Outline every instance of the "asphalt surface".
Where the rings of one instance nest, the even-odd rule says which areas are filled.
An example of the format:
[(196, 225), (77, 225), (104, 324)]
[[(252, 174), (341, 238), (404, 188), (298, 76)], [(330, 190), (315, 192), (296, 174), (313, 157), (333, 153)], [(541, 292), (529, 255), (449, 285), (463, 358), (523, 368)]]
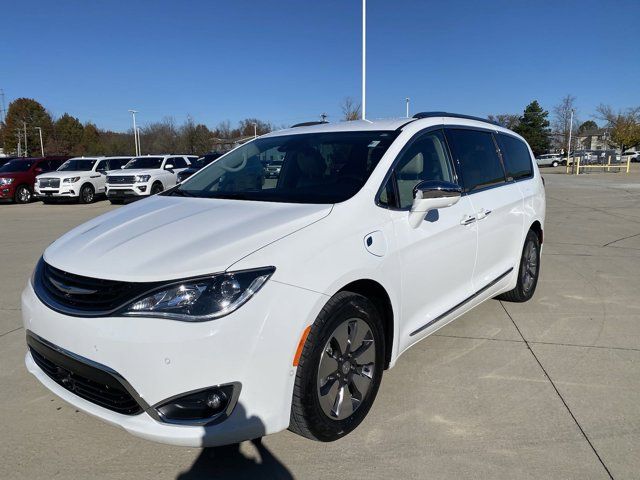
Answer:
[(43, 248), (68, 229), (114, 207), (103, 201), (92, 205), (0, 205), (0, 479), (96, 478), (125, 479), (293, 478), (344, 479), (355, 478), (640, 479), (640, 215), (640, 171), (628, 175), (593, 173), (575, 177), (557, 174), (561, 169), (545, 169), (548, 207), (541, 277), (534, 300), (522, 305), (490, 300), (410, 349), (384, 377), (378, 398), (365, 422), (345, 439), (329, 444), (315, 443), (285, 432), (239, 445), (205, 450), (165, 446), (138, 439), (82, 413), (51, 394), (24, 369), (25, 333), (21, 325), (19, 295)]

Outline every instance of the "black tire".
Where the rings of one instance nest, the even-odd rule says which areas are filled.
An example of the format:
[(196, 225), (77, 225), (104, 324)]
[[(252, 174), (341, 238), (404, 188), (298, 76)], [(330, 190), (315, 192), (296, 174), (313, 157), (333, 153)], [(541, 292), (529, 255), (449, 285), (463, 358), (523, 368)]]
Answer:
[(530, 300), (534, 295), (537, 285), (540, 269), (540, 244), (538, 236), (533, 230), (529, 230), (526, 237), (520, 261), (518, 275), (518, 281), (515, 288), (496, 297), (500, 300), (521, 303)]
[(84, 184), (81, 188), (79, 193), (78, 202), (84, 204), (88, 204), (92, 203), (95, 199), (95, 190), (91, 184)]
[(150, 191), (150, 195), (154, 195), (159, 193), (163, 191), (164, 189), (162, 183), (158, 182), (155, 182), (152, 186)]
[[(374, 401), (380, 384), (384, 367), (385, 351), (383, 329), (381, 315), (373, 303), (364, 296), (349, 292), (340, 292), (328, 301), (311, 327), (301, 354), (295, 380), (289, 430), (310, 439), (327, 442), (337, 440), (352, 431), (364, 420)], [(346, 403), (340, 402), (341, 415), (349, 415), (344, 418), (326, 413), (327, 403), (337, 405), (330, 401), (334, 390), (336, 399), (342, 387)], [(353, 336), (360, 348), (336, 348), (339, 330)], [(335, 361), (336, 370), (327, 376), (324, 385), (319, 377), (321, 362)], [(329, 387), (321, 401), (321, 389)], [(364, 387), (353, 387), (356, 383)], [(338, 362), (338, 357), (346, 359)], [(361, 398), (355, 401), (359, 393)], [(357, 361), (368, 362), (362, 364)]]
[(14, 199), (15, 203), (21, 204), (25, 204), (30, 202), (32, 198), (32, 193), (27, 185), (22, 184), (17, 187), (14, 194)]

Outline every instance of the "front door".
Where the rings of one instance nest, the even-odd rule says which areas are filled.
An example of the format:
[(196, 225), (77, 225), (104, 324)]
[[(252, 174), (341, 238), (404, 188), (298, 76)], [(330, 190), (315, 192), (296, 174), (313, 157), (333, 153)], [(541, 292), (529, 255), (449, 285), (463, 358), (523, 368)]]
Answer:
[(431, 130), (411, 141), (401, 154), (381, 198), (394, 207), (390, 209), (394, 227), (397, 259), (401, 274), (401, 323), (399, 327), (401, 351), (441, 326), (451, 309), (462, 302), (471, 295), (471, 279), (476, 257), (477, 225), (466, 221), (473, 213), (471, 202), (464, 196), (453, 206), (429, 212), (423, 222), (415, 229), (409, 224), (408, 217), (413, 200), (413, 189), (420, 181), (435, 180), (457, 182), (442, 130)]

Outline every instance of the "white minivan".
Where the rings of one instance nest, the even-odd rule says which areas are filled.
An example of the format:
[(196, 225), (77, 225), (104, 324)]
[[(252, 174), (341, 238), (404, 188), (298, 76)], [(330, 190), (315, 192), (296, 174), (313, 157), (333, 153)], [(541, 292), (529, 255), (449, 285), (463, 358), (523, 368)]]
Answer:
[[(483, 301), (496, 297), (522, 303), (533, 296), (538, 281), (545, 214), (544, 185), (530, 148), (519, 135), (485, 120), (441, 112), (427, 112), (410, 119), (363, 121), (305, 126), (270, 133), (236, 148), (172, 189), (96, 218), (68, 232), (46, 249), (22, 295), (22, 312), (28, 347), (25, 366), (50, 390), (79, 409), (144, 438), (176, 445), (211, 446), (232, 443), (288, 429), (310, 439), (333, 441), (349, 433), (362, 422), (375, 399), (384, 369), (392, 367), (407, 349)], [(270, 157), (284, 160), (277, 178), (256, 180)]]

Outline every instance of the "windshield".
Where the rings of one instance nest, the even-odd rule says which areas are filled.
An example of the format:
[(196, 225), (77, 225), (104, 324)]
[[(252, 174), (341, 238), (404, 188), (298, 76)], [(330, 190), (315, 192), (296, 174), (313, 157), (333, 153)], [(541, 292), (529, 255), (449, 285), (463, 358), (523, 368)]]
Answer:
[(34, 163), (34, 161), (24, 160), (13, 160), (0, 167), (0, 172), (24, 172), (29, 170)]
[[(289, 135), (256, 139), (240, 147), (212, 163), (196, 176), (190, 178), (170, 193), (171, 195), (298, 203), (337, 203), (348, 199), (360, 190), (383, 155), (396, 137), (398, 132), (343, 132)], [(265, 172), (266, 166), (282, 159), (281, 171), (273, 178), (273, 171), (266, 179)]]
[(96, 162), (96, 159), (70, 159), (61, 165), (56, 171), (91, 171), (93, 167)]
[(126, 164), (125, 169), (157, 169), (161, 168), (163, 157), (139, 157), (133, 159)]

